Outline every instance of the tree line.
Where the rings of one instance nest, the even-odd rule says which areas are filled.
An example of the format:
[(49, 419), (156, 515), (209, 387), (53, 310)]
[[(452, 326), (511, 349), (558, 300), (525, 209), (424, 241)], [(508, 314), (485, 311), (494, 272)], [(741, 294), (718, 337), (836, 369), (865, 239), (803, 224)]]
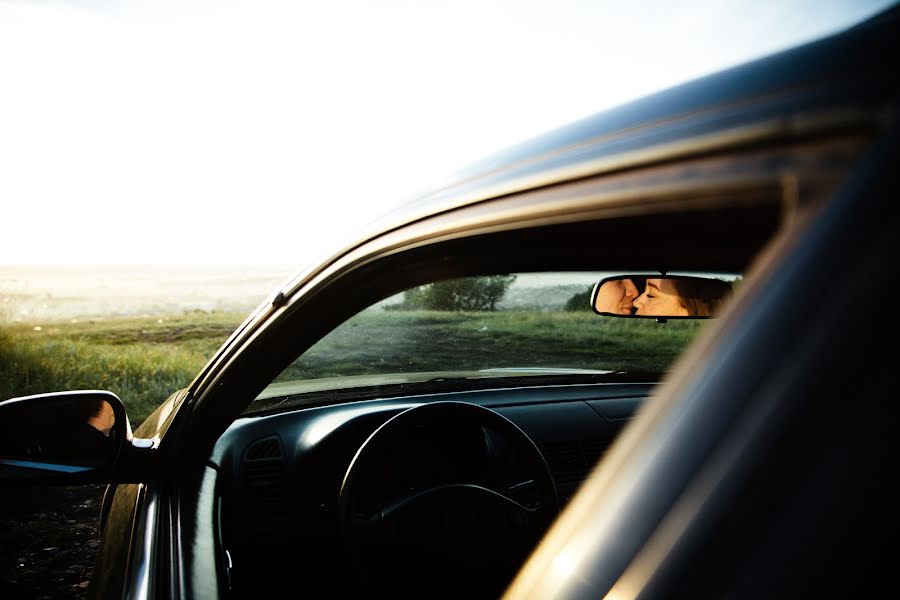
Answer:
[(495, 275), (489, 276), (462, 278), (431, 283), (405, 291), (403, 301), (391, 309), (398, 310), (475, 311), (495, 311), (496, 307), (517, 277), (514, 275)]

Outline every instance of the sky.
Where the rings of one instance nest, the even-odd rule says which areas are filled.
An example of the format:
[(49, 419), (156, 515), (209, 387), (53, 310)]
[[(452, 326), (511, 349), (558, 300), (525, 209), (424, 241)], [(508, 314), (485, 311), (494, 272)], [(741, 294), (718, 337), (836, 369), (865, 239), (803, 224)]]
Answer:
[(569, 122), (678, 83), (821, 36), (861, 20), (893, 3), (885, 0), (653, 1), (399, 1), (331, 0), (327, 2), (195, 0), (115, 1), (0, 0), (0, 265), (63, 264), (281, 264), (301, 267), (342, 247), (370, 221), (441, 182), (468, 163)]

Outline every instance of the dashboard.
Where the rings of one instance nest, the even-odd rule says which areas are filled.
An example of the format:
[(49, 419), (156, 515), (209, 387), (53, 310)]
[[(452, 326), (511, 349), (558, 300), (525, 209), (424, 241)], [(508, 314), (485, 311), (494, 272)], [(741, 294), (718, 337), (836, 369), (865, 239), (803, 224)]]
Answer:
[[(330, 405), (238, 419), (219, 439), (210, 460), (217, 472), (216, 499), (219, 545), (228, 572), (224, 574), (235, 597), (253, 596), (301, 584), (305, 595), (313, 597), (354, 596), (380, 576), (386, 584), (429, 569), (432, 563), (448, 563), (448, 557), (472, 553), (471, 548), (481, 548), (486, 556), (475, 562), (492, 572), (515, 568), (521, 559), (501, 546), (514, 530), (493, 527), (505, 514), (479, 510), (462, 515), (446, 499), (447, 510), (420, 511), (412, 526), (426, 540), (446, 548), (442, 557), (422, 558), (422, 566), (415, 562), (430, 549), (427, 544), (402, 556), (374, 544), (365, 553), (349, 542), (346, 514), (342, 514), (342, 489), (352, 464), (360, 475), (358, 488), (377, 491), (347, 510), (385, 516), (384, 499), (405, 494), (416, 500), (424, 491), (446, 491), (460, 481), (484, 495), (486, 488), (501, 490), (504, 498), (526, 513), (541, 503), (533, 490), (537, 478), (520, 456), (524, 444), (538, 449), (560, 508), (564, 506), (653, 388), (653, 384), (634, 383), (596, 384), (507, 388), (434, 394)], [(437, 427), (415, 422), (396, 434), (363, 469), (363, 449), (373, 454), (374, 438), (407, 410), (437, 403), (467, 403), (501, 415), (523, 434), (509, 439), (484, 422), (437, 417)], [(451, 555), (448, 543), (437, 544), (436, 518), (452, 530), (457, 547)], [(489, 557), (507, 555), (505, 567)], [(466, 527), (458, 524), (472, 522), (468, 538), (461, 537)], [(506, 575), (498, 576), (497, 585), (506, 584)], [(473, 491), (455, 486), (454, 494)], [(486, 578), (483, 569), (472, 576)], [(533, 540), (523, 550), (531, 551)]]

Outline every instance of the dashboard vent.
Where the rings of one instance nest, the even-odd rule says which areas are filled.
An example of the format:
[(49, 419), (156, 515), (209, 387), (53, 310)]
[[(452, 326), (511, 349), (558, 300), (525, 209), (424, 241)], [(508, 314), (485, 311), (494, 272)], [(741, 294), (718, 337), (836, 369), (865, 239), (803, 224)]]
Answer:
[(249, 508), (256, 509), (263, 507), (274, 507), (283, 503), (286, 498), (286, 486), (284, 472), (284, 455), (280, 438), (276, 435), (255, 441), (245, 449), (243, 458), (244, 476), (245, 485), (244, 489), (246, 502)]
[(263, 459), (276, 458), (282, 457), (282, 453), (280, 441), (277, 437), (273, 437), (260, 440), (248, 447), (245, 453), (245, 461), (254, 461)]
[(575, 484), (581, 483), (612, 442), (612, 439), (598, 438), (597, 439), (557, 442), (541, 442), (540, 447), (558, 485)]

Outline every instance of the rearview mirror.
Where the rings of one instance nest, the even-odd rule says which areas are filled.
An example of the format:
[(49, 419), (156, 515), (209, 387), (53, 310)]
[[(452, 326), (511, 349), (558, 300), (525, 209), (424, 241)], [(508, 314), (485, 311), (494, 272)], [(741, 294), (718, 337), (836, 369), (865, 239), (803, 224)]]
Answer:
[(115, 394), (103, 391), (78, 391), (46, 394), (16, 398), (0, 402), (0, 480), (26, 481), (35, 479), (50, 480), (60, 483), (90, 480), (92, 475), (99, 475), (112, 466), (131, 433), (122, 402)]
[(591, 298), (591, 303), (595, 313), (606, 316), (654, 318), (680, 318), (693, 319), (714, 317), (723, 303), (733, 295), (733, 289), (730, 283), (721, 279), (689, 276), (650, 276), (645, 275), (622, 275), (603, 279), (595, 285)]

